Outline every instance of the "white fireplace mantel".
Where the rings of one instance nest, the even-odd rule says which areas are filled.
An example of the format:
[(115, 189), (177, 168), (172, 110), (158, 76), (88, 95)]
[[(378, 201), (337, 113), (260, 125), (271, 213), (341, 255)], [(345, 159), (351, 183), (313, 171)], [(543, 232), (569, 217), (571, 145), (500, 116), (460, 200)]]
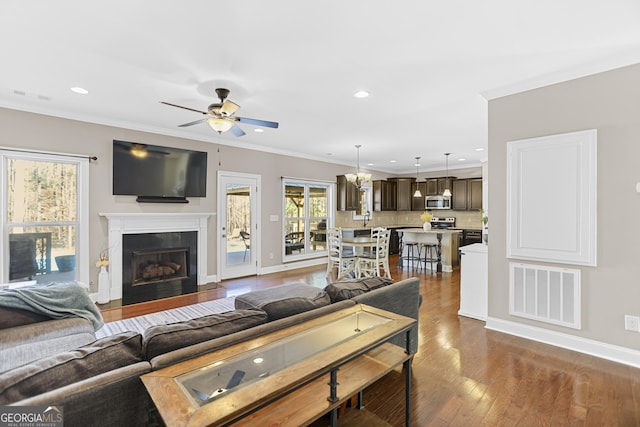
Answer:
[(207, 279), (207, 238), (208, 218), (212, 214), (204, 213), (99, 213), (100, 216), (107, 218), (108, 224), (109, 259), (110, 299), (122, 299), (122, 235), (130, 234), (197, 231), (197, 248), (198, 256), (197, 263), (198, 267), (197, 280), (198, 285), (205, 284)]

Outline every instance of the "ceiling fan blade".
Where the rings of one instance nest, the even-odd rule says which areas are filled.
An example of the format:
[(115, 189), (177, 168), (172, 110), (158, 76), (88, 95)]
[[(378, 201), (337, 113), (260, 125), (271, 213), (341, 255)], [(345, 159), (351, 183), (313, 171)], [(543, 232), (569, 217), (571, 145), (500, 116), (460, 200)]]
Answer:
[(274, 128), (278, 128), (279, 124), (276, 122), (254, 119), (249, 118), (237, 117), (237, 120), (240, 122), (254, 125), (258, 126)]
[(162, 101), (160, 103), (171, 106), (179, 108), (188, 110), (199, 113), (207, 115), (209, 113), (199, 110), (193, 109), (191, 108), (178, 105)]
[(240, 107), (239, 105), (229, 100), (225, 100), (221, 107), (220, 108), (220, 113), (225, 116), (230, 116), (234, 114)]
[(245, 135), (245, 133), (242, 129), (235, 125), (229, 130), (237, 137), (240, 137)]
[(186, 127), (194, 125), (201, 123), (202, 123), (208, 120), (208, 118), (203, 118), (205, 119), (201, 119), (191, 122), (179, 125), (178, 127)]

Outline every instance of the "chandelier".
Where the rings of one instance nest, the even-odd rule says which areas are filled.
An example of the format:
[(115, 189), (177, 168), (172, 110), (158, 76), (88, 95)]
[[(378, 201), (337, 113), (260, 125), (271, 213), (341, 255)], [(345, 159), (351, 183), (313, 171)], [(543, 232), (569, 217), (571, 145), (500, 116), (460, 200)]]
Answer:
[(359, 189), (361, 189), (363, 182), (370, 182), (372, 177), (371, 173), (366, 173), (360, 172), (359, 161), (359, 150), (362, 145), (354, 145), (357, 149), (357, 169), (355, 174), (346, 174), (345, 176), (348, 182), (352, 183)]

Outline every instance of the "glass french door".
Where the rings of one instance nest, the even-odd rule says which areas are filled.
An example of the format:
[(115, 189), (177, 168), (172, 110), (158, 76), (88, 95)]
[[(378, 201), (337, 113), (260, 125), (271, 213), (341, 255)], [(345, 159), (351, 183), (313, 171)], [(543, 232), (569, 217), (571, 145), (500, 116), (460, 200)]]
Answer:
[(257, 194), (260, 178), (254, 175), (239, 174), (227, 172), (219, 172), (218, 177), (218, 255), (218, 271), (221, 279), (254, 275), (258, 273), (259, 247)]
[(326, 235), (327, 225), (331, 221), (329, 204), (330, 194), (330, 183), (310, 182), (299, 180), (284, 180), (284, 234), (283, 245), (284, 259), (310, 258), (327, 251)]

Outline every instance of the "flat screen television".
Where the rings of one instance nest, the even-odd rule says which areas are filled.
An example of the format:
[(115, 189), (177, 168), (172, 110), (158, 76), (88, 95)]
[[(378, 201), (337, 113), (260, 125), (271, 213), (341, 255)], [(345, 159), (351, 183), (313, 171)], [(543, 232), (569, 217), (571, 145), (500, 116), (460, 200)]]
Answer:
[(206, 197), (207, 153), (198, 151), (124, 141), (113, 140), (113, 195), (132, 195), (137, 196), (137, 202), (166, 202), (187, 203), (186, 197)]

